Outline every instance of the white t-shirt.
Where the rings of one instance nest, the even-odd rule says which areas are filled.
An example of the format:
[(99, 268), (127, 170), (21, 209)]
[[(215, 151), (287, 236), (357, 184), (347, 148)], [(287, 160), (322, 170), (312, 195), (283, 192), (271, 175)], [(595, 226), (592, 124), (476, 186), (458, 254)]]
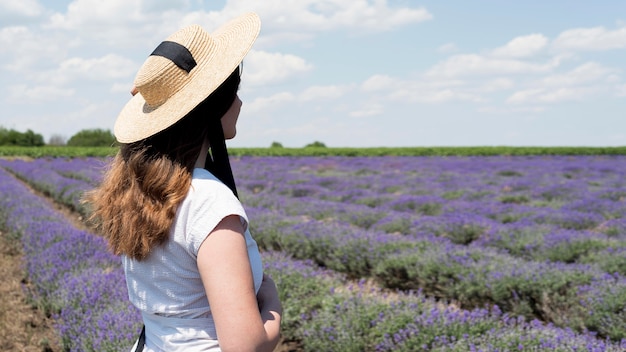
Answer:
[(241, 204), (229, 188), (208, 171), (199, 168), (194, 170), (190, 190), (178, 209), (169, 240), (163, 244), (154, 248), (146, 259), (138, 261), (123, 256), (122, 261), (125, 272), (130, 301), (141, 311), (146, 329), (146, 351), (219, 351), (214, 324), (206, 294), (197, 266), (197, 256), (199, 248), (208, 235), (221, 220), (230, 215), (239, 215), (245, 230), (245, 237), (254, 280), (255, 289), (258, 293), (263, 274), (262, 263), (256, 242), (250, 235), (247, 216)]

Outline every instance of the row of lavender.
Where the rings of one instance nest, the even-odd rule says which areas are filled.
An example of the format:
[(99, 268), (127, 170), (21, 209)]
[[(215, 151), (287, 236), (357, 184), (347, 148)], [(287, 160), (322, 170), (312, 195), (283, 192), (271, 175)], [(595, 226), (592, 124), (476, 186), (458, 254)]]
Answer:
[(322, 265), (355, 277), (373, 277), (387, 288), (421, 289), (429, 295), (455, 301), (467, 309), (496, 304), (504, 311), (577, 329), (588, 329), (617, 340), (626, 338), (626, 217), (626, 157), (564, 157), (386, 158), (242, 158), (232, 164), (247, 203), (256, 222), (255, 234), (264, 247), (286, 251), (297, 257), (310, 258)]
[(23, 251), (28, 294), (36, 306), (55, 319), (64, 350), (79, 351), (97, 350), (106, 351), (120, 350), (117, 342), (128, 345), (140, 327), (140, 315), (129, 303), (124, 279), (119, 259), (108, 253), (103, 239), (76, 228), (48, 202), (33, 193), (23, 184), (0, 167), (0, 224), (3, 229), (21, 240)]
[[(450, 270), (451, 275), (469, 264), (458, 261), (464, 258), (474, 260), (479, 256), (487, 263), (492, 261), (493, 266), (501, 265), (511, 258), (497, 251), (493, 253), (468, 250), (474, 246), (462, 246), (436, 234), (390, 234), (375, 229), (378, 223), (385, 224), (384, 217), (397, 216), (399, 212), (410, 214), (409, 218), (416, 216), (401, 209), (384, 210), (384, 204), (389, 203), (411, 192), (400, 188), (404, 183), (400, 182), (390, 195), (369, 193), (389, 177), (385, 176), (363, 188), (366, 202), (352, 202), (354, 209), (349, 204), (344, 208), (331, 204), (347, 201), (342, 189), (351, 189), (344, 185), (334, 189), (333, 185), (340, 184), (346, 173), (353, 178), (368, 177), (383, 172), (375, 168), (362, 168), (355, 170), (343, 169), (347, 160), (330, 159), (321, 164), (304, 159), (293, 160), (283, 158), (272, 160), (243, 160), (233, 163), (238, 177), (242, 165), (275, 165), (273, 177), (257, 173), (261, 168), (243, 170), (246, 177), (241, 178), (240, 185), (251, 192), (243, 192), (245, 200), (257, 206), (250, 211), (258, 213), (252, 217), (262, 220), (258, 226), (257, 235), (268, 247), (278, 246), (297, 256), (308, 257), (353, 276), (370, 272), (399, 248), (411, 249), (390, 258), (401, 258), (404, 264), (394, 269), (401, 271), (418, 262), (424, 257), (430, 257), (431, 273), (437, 265), (445, 267), (449, 264), (454, 264)], [(431, 331), (433, 335), (424, 333), (427, 329), (418, 320), (424, 318), (422, 313), (405, 307), (389, 315), (400, 318), (383, 318), (386, 310), (403, 306), (398, 304), (389, 305), (371, 304), (371, 299), (354, 303), (354, 297), (346, 300), (344, 295), (337, 302), (346, 301), (331, 309), (326, 306), (320, 307), (314, 318), (306, 320), (307, 328), (299, 327), (300, 339), (306, 342), (306, 346), (314, 346), (316, 341), (344, 343), (351, 344), (350, 339), (355, 338), (367, 342), (369, 347), (377, 345), (382, 349), (390, 344), (396, 349), (403, 345), (408, 350), (414, 350), (423, 344), (432, 347), (440, 343), (446, 346), (460, 346), (459, 351), (473, 343), (488, 347), (496, 341), (503, 341), (500, 335), (478, 334), (487, 331), (503, 331), (513, 339), (518, 339), (523, 346), (528, 346), (539, 341), (559, 345), (557, 341), (547, 336), (562, 336), (563, 329), (560, 334), (554, 334), (553, 328), (536, 323), (528, 324), (517, 322), (511, 326), (511, 319), (501, 316), (498, 310), (482, 314), (489, 315), (489, 329), (483, 330), (460, 329), (452, 324), (455, 333), (439, 328)], [(77, 179), (94, 172), (93, 167), (99, 161), (87, 160), (81, 163), (53, 160), (30, 163), (18, 162), (8, 162), (4, 165), (44, 189), (54, 189), (54, 183), (47, 182), (56, 177), (52, 174), (48, 175), (46, 170), (58, 170), (57, 175), (62, 174)], [(289, 214), (283, 209), (300, 209), (308, 204), (312, 207), (310, 211), (295, 210), (299, 213), (307, 215), (305, 224), (298, 224), (305, 218)], [(340, 309), (350, 318), (343, 322), (336, 319), (320, 319), (334, 314), (333, 309)], [(48, 192), (53, 195), (71, 194), (72, 187), (65, 186)], [(363, 221), (371, 218), (372, 213), (365, 209), (375, 209), (381, 212), (377, 221)], [(312, 307), (311, 302), (317, 301), (305, 295), (310, 305), (300, 303), (292, 307)], [(558, 268), (552, 268), (550, 280), (557, 280)], [(479, 314), (480, 310), (471, 312), (463, 311), (459, 319), (467, 319), (464, 314)], [(518, 268), (535, 262), (520, 261), (515, 263)], [(385, 166), (381, 170), (391, 170), (399, 178), (402, 173)], [(479, 286), (484, 277), (469, 279)], [(492, 288), (506, 294), (510, 287)], [(415, 268), (422, 277), (430, 276), (423, 273), (423, 262), (421, 268)], [(430, 314), (442, 315), (442, 309), (433, 309)], [(577, 335), (578, 339), (568, 339), (579, 343), (585, 335)], [(502, 172), (502, 176), (511, 178), (512, 172)], [(293, 163), (294, 167), (279, 164), (286, 161)], [(446, 312), (456, 316), (455, 310), (448, 308)], [(599, 271), (592, 273), (591, 277), (602, 276)], [(546, 268), (537, 268), (540, 277)], [(600, 344), (599, 351), (605, 348), (600, 341), (592, 340)], [(475, 327), (484, 325), (473, 323), (467, 326)], [(336, 234), (344, 234), (341, 242)], [(356, 322), (365, 323), (360, 326), (352, 326)], [(364, 330), (370, 339), (363, 339)], [(72, 167), (77, 167), (72, 173), (67, 170)], [(447, 203), (453, 203), (453, 197), (449, 197)], [(284, 286), (295, 280), (285, 280)], [(437, 286), (436, 285), (424, 285), (428, 289)], [(403, 302), (416, 300), (413, 296)], [(320, 303), (329, 301), (320, 297)], [(282, 202), (283, 206), (271, 208)], [(468, 277), (476, 274), (470, 270)], [(307, 184), (307, 177), (314, 181)], [(289, 296), (289, 289), (282, 294)], [(438, 338), (429, 341), (428, 336)], [(461, 253), (462, 247), (469, 251)], [(418, 189), (415, 185), (407, 189)], [(417, 214), (419, 219), (425, 215)], [(91, 181), (95, 177), (86, 177)], [(535, 287), (539, 291), (545, 288)], [(431, 316), (427, 321), (434, 321)], [(468, 334), (463, 336), (459, 331)], [(558, 305), (552, 308), (558, 310)]]

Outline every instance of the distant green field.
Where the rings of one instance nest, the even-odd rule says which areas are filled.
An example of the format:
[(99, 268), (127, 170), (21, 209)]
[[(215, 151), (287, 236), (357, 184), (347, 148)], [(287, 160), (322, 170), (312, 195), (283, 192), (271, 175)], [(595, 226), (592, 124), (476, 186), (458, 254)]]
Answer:
[(117, 152), (117, 148), (109, 147), (80, 147), (58, 146), (27, 147), (9, 146), (0, 146), (0, 157), (29, 157), (33, 158), (48, 157), (100, 157), (113, 155)]
[[(501, 155), (626, 155), (626, 146), (618, 147), (520, 147), (498, 146), (478, 146), (474, 147), (385, 147), (351, 148), (318, 147), (298, 148), (229, 148), (230, 156), (241, 156), (245, 155), (254, 156), (478, 156)], [(102, 157), (114, 155), (117, 151), (117, 147), (74, 147), (62, 146), (26, 147), (0, 146), (0, 157), (29, 157), (33, 158), (46, 157)]]

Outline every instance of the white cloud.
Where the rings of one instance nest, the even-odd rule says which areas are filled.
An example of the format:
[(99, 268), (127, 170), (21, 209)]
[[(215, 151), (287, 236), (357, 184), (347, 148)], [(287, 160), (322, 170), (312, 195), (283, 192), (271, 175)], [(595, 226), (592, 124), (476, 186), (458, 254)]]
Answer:
[(387, 75), (373, 75), (363, 82), (361, 86), (361, 89), (366, 92), (373, 92), (390, 89), (397, 85), (397, 80)]
[(243, 72), (245, 83), (255, 86), (268, 85), (287, 80), (291, 77), (313, 69), (313, 65), (302, 58), (291, 54), (273, 53), (262, 51), (252, 50), (244, 60), (244, 68)]
[(514, 80), (504, 77), (497, 78), (491, 79), (481, 84), (477, 85), (477, 90), (484, 92), (498, 92), (504, 90), (513, 88), (515, 84)]
[[(263, 23), (263, 31), (259, 43), (270, 42), (272, 37), (288, 40), (300, 40), (310, 37), (316, 33), (341, 28), (355, 29), (365, 27), (382, 31), (425, 20), (433, 16), (424, 9), (391, 5), (385, 0), (370, 1), (362, 0), (348, 2), (333, 0), (322, 3), (313, 0), (288, 2), (273, 0), (260, 2), (248, 0), (230, 0), (220, 11), (192, 10), (192, 1), (180, 0), (166, 2), (154, 0), (109, 0), (104, 2), (92, 0), (73, 0), (64, 11), (52, 13), (45, 22), (38, 27), (26, 28), (2, 29), (0, 40), (1, 47), (10, 48), (16, 59), (8, 63), (9, 58), (0, 59), (13, 70), (26, 70), (36, 64), (47, 66), (48, 76), (51, 65), (71, 65), (79, 69), (90, 62), (73, 59), (61, 60), (70, 55), (81, 56), (85, 53), (103, 55), (114, 50), (129, 52), (143, 46), (149, 50), (167, 35), (184, 25), (198, 23), (210, 31), (220, 24), (245, 11), (256, 10), (260, 13)], [(271, 53), (259, 51), (250, 53), (246, 58), (247, 82), (253, 85), (283, 82), (293, 76), (311, 70), (314, 66), (301, 57), (284, 53)], [(23, 7), (37, 2), (26, 1), (21, 5), (10, 5), (21, 1), (6, 2), (6, 6)], [(15, 49), (14, 42), (20, 46)]]
[(48, 127), (51, 133), (55, 133), (63, 135), (71, 135), (83, 129), (98, 127), (107, 128), (111, 128), (119, 111), (120, 106), (109, 101), (105, 100), (91, 101), (78, 105), (75, 110), (68, 113), (61, 113), (51, 110), (49, 120), (54, 119), (56, 123)]
[(410, 79), (403, 79), (395, 78), (385, 75), (374, 75), (362, 83), (361, 88), (364, 92), (371, 93), (375, 93), (379, 96), (395, 102), (410, 102), (431, 103), (435, 104), (451, 101), (470, 101), (479, 102), (485, 100), (478, 93), (479, 89), (475, 87), (467, 87), (464, 82), (457, 80), (442, 79), (427, 77), (417, 77)]
[(136, 65), (133, 61), (119, 55), (113, 54), (109, 54), (102, 57), (89, 59), (77, 57), (71, 58), (60, 63), (59, 72), (64, 75), (78, 77), (83, 79), (96, 80), (106, 80), (129, 77), (135, 72)]
[(29, 86), (21, 84), (9, 87), (8, 88), (9, 92), (8, 99), (11, 103), (43, 103), (71, 97), (75, 94), (75, 90), (70, 88), (64, 88), (51, 85)]
[(115, 54), (108, 54), (104, 56), (96, 58), (88, 58), (74, 57), (61, 61), (56, 68), (49, 70), (45, 70), (39, 71), (31, 76), (32, 80), (38, 82), (54, 82), (60, 86), (66, 85), (70, 82), (79, 81), (78, 83), (88, 81), (109, 81), (126, 78), (131, 86), (133, 76), (138, 66), (131, 60)]
[(109, 27), (113, 29), (113, 25), (121, 25), (125, 27), (132, 22), (141, 20), (145, 18), (141, 6), (141, 1), (135, 0), (110, 0), (104, 1), (84, 0), (75, 0), (68, 5), (66, 13), (56, 13), (52, 15), (47, 26), (48, 28), (57, 29), (74, 30), (92, 28), (98, 27), (102, 28)]
[(354, 0), (350, 1), (338, 0), (300, 0), (294, 1), (272, 0), (260, 1), (240, 0), (238, 1), (228, 1), (224, 11), (233, 12), (240, 12), (244, 9), (252, 9), (258, 12), (263, 20), (264, 26), (272, 32), (285, 30), (317, 32), (333, 30), (338, 28), (363, 29), (370, 31), (388, 31), (407, 24), (416, 23), (432, 19), (433, 15), (423, 8), (399, 7), (390, 6), (387, 0)]
[(542, 81), (545, 85), (552, 86), (567, 86), (584, 84), (604, 80), (608, 80), (612, 79), (615, 70), (606, 67), (594, 62), (589, 62), (579, 66), (568, 72), (560, 74), (555, 74), (545, 77)]
[(21, 0), (17, 1), (13, 0), (0, 0), (0, 18), (5, 25), (7, 22), (17, 18), (32, 18), (40, 16), (44, 13), (44, 9), (42, 5), (36, 0)]
[(299, 100), (304, 102), (311, 101), (338, 99), (354, 88), (354, 86), (350, 85), (330, 85), (328, 86), (313, 86), (308, 88), (299, 94)]
[(622, 84), (615, 87), (615, 91), (617, 96), (622, 97), (626, 97), (626, 84)]
[(513, 104), (538, 103), (557, 103), (565, 101), (580, 100), (587, 100), (592, 99), (600, 94), (613, 91), (619, 95), (619, 88), (615, 89), (609, 83), (621, 82), (620, 78), (615, 70), (594, 62), (588, 62), (574, 68), (567, 72), (553, 74), (527, 83), (527, 88), (516, 91), (507, 98), (506, 102)]
[[(514, 38), (505, 45), (486, 52), (485, 54), (465, 54), (453, 55), (426, 70), (422, 76), (410, 79), (399, 79), (384, 75), (374, 75), (362, 83), (361, 90), (367, 93), (376, 93), (381, 97), (394, 101), (437, 104), (455, 101), (462, 101), (478, 103), (500, 101), (509, 105), (534, 104), (530, 109), (510, 106), (483, 108), (483, 112), (497, 111), (520, 112), (541, 112), (544, 104), (550, 104), (567, 101), (595, 99), (600, 93), (624, 94), (621, 82), (620, 71), (595, 62), (584, 63), (567, 71), (563, 70), (562, 64), (569, 55), (556, 53), (539, 62), (534, 58), (546, 49), (549, 42), (548, 38), (541, 34), (532, 34)], [(497, 95), (503, 93), (509, 96), (502, 101)]]
[(482, 106), (477, 111), (482, 113), (507, 115), (508, 114), (517, 114), (540, 113), (546, 111), (545, 107), (541, 106), (507, 106), (503, 107), (499, 106)]
[(613, 30), (607, 29), (601, 26), (599, 27), (570, 29), (562, 32), (559, 35), (552, 43), (553, 47), (559, 50), (590, 51), (595, 51), (626, 48), (626, 25)]
[(0, 12), (2, 15), (0, 18), (16, 16), (21, 17), (37, 17), (43, 13), (43, 9), (37, 0), (22, 0), (18, 1), (10, 0), (2, 0), (0, 3)]
[(404, 89), (393, 92), (390, 97), (398, 101), (418, 102), (436, 104), (454, 101), (482, 102), (486, 100), (478, 94), (466, 90), (449, 88), (441, 89), (431, 89), (427, 88), (420, 90)]
[(254, 113), (262, 111), (273, 110), (278, 108), (286, 103), (296, 100), (295, 94), (288, 92), (281, 92), (267, 97), (260, 97), (255, 99), (249, 103), (244, 103), (242, 110), (244, 110), (248, 113)]
[[(548, 51), (549, 39), (541, 34), (537, 33), (514, 38), (505, 45), (486, 52), (485, 54), (470, 54), (454, 55), (436, 64), (425, 72), (426, 81), (411, 90), (411, 84), (405, 84), (402, 92), (398, 91), (393, 94), (415, 101), (434, 102), (444, 102), (452, 100), (461, 100), (478, 102), (491, 100), (495, 97), (493, 93), (512, 91), (504, 101), (508, 104), (535, 104), (532, 109), (541, 108), (542, 104), (551, 104), (566, 101), (593, 99), (603, 93), (621, 94), (620, 84), (622, 80), (620, 71), (595, 62), (586, 62), (565, 72), (562, 65), (572, 54), (561, 51)], [(553, 42), (554, 47), (586, 49), (617, 48), (622, 42), (621, 36), (626, 34), (626, 28), (609, 32), (600, 27), (593, 29), (576, 29), (565, 31)], [(447, 78), (450, 83), (462, 78), (462, 84), (457, 86), (441, 86), (440, 90), (428, 89), (428, 82)], [(521, 111), (518, 106), (514, 111), (508, 106), (499, 110), (512, 112)], [(540, 54), (545, 54), (549, 57), (540, 62), (536, 58)], [(495, 111), (494, 108), (483, 108), (483, 112)]]
[(447, 43), (442, 45), (437, 48), (437, 52), (444, 54), (448, 54), (456, 52), (459, 50), (456, 44), (454, 43)]
[(378, 103), (369, 103), (357, 110), (355, 110), (349, 113), (349, 116), (354, 117), (360, 118), (361, 117), (365, 117), (381, 115), (384, 111), (384, 107), (382, 104)]
[(523, 58), (532, 56), (536, 54), (546, 47), (548, 42), (548, 38), (541, 34), (531, 34), (529, 35), (516, 37), (503, 46), (495, 49), (492, 51), (492, 55), (499, 57), (518, 58)]
[[(96, 49), (103, 47), (109, 47), (124, 50), (129, 50), (144, 46), (151, 49), (167, 36), (185, 25), (197, 22), (186, 22), (187, 18), (194, 19), (198, 17), (190, 8), (189, 1), (181, 0), (172, 1), (140, 0), (109, 0), (105, 1), (91, 0), (75, 0), (68, 5), (66, 12), (53, 13), (49, 19), (42, 27), (46, 30), (58, 31), (67, 35), (71, 35), (71, 42), (63, 44), (78, 47), (87, 47), (91, 45)], [(201, 10), (199, 14), (205, 14)], [(203, 19), (207, 16), (199, 16)]]
[(32, 66), (38, 63), (41, 65), (48, 65), (62, 57), (65, 53), (65, 48), (60, 45), (55, 45), (57, 38), (52, 34), (41, 33), (35, 32), (27, 27), (23, 26), (8, 27), (0, 28), (0, 60), (10, 71), (23, 72), (29, 75), (32, 73)]
[(426, 9), (391, 5), (385, 0), (355, 0), (351, 1), (329, 0), (322, 2), (315, 0), (288, 1), (278, 0), (255, 1), (251, 0), (228, 0), (223, 8), (217, 11), (193, 9), (194, 5), (190, 0), (163, 1), (158, 0), (75, 0), (67, 6), (67, 11), (54, 13), (50, 18), (45, 28), (72, 31), (78, 35), (77, 39), (85, 42), (96, 39), (101, 43), (123, 47), (133, 46), (132, 42), (156, 42), (182, 26), (196, 23), (211, 31), (228, 20), (245, 12), (252, 11), (259, 13), (263, 23), (263, 34), (260, 39), (259, 43), (276, 43), (277, 41), (309, 39), (316, 33), (340, 29), (345, 29), (359, 33), (364, 30), (377, 32), (392, 30), (402, 26), (431, 19), (432, 15)]
[(490, 75), (513, 74), (536, 73), (544, 73), (548, 72), (556, 67), (560, 64), (560, 58), (556, 57), (545, 63), (538, 63), (515, 59), (499, 58), (493, 58), (476, 54), (464, 54), (460, 55), (455, 55), (442, 62), (438, 63), (425, 73), (428, 76), (436, 76), (449, 77), (475, 75)]
[(182, 26), (197, 23), (210, 32), (223, 23), (245, 12), (256, 11), (262, 19), (262, 34), (256, 46), (261, 47), (288, 42), (299, 42), (313, 38), (317, 33), (345, 29), (354, 33), (388, 31), (410, 24), (430, 20), (433, 16), (425, 8), (393, 6), (385, 0), (355, 0), (351, 1), (329, 0), (322, 2), (315, 0), (288, 1), (278, 0), (255, 1), (251, 0), (229, 0), (220, 11), (191, 10), (191, 1), (179, 0), (174, 2), (153, 0), (148, 3), (138, 0), (108, 0), (106, 6), (94, 6), (94, 0), (75, 0), (70, 6), (65, 14), (58, 13), (53, 16), (50, 26), (54, 28), (62, 28), (89, 32), (91, 38), (95, 37), (110, 44), (129, 45), (129, 33), (133, 33), (133, 37), (154, 40), (160, 39)]
[(593, 87), (562, 87), (554, 89), (542, 88), (535, 88), (518, 91), (509, 96), (506, 101), (508, 103), (515, 104), (538, 103), (556, 103), (565, 101), (580, 100), (591, 96), (597, 94), (597, 88)]

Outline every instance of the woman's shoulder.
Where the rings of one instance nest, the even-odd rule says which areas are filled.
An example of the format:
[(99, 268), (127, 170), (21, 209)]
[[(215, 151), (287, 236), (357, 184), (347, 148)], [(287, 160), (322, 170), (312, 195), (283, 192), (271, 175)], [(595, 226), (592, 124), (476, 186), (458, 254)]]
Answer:
[(186, 199), (187, 202), (191, 202), (197, 205), (199, 202), (204, 204), (205, 206), (216, 203), (222, 206), (229, 204), (232, 206), (241, 207), (239, 200), (227, 186), (208, 170), (197, 168), (193, 170), (191, 186)]
[(200, 245), (209, 233), (221, 220), (230, 215), (239, 215), (244, 223), (247, 223), (247, 217), (242, 205), (238, 199), (227, 186), (209, 171), (202, 169), (194, 169), (192, 179), (192, 183), (187, 195), (178, 209), (176, 222), (178, 226), (184, 226), (180, 233), (184, 233), (185, 242), (193, 244), (193, 253), (197, 253)]
[(194, 168), (192, 174), (192, 180), (206, 180), (219, 181), (219, 179), (209, 171), (205, 169), (201, 168)]
[(190, 191), (203, 191), (218, 192), (228, 194), (232, 194), (232, 191), (220, 180), (213, 174), (209, 170), (198, 168), (194, 168), (192, 175), (192, 186)]

